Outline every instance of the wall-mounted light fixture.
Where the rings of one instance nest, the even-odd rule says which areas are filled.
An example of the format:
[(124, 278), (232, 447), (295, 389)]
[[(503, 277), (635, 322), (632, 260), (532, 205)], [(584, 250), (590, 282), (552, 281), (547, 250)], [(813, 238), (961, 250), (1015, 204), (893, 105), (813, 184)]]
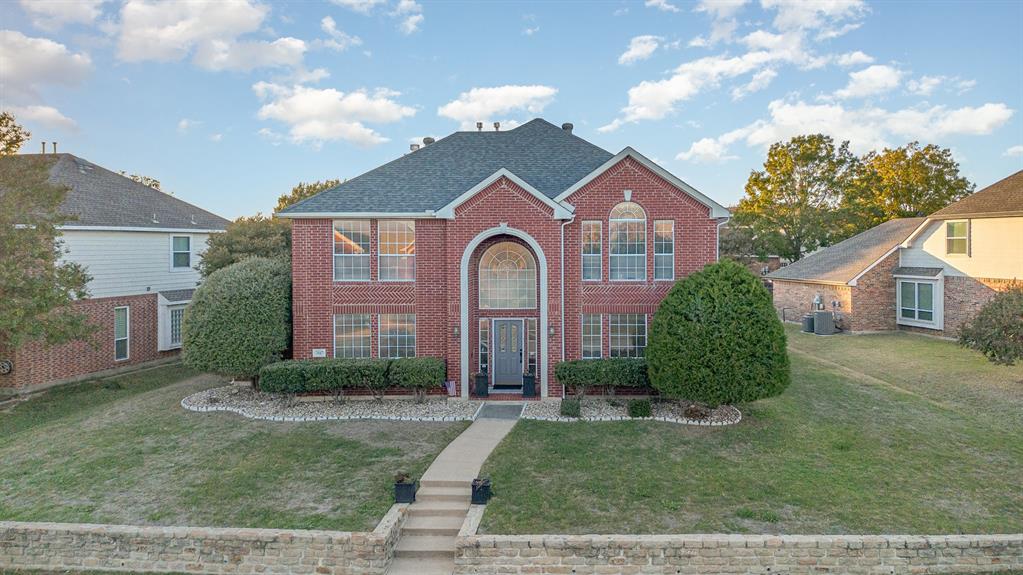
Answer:
[(548, 332), (549, 338), (554, 338), (555, 334), (555, 329), (553, 325), (551, 326), (549, 326), (549, 328)]
[(460, 331), (459, 326), (455, 325), (453, 329), (453, 336), (457, 338), (460, 334)]

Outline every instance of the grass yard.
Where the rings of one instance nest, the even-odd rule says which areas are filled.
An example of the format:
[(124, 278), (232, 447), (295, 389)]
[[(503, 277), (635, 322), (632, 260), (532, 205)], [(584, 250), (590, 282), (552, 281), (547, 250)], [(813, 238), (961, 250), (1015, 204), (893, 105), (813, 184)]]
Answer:
[(188, 394), (223, 383), (213, 376), (198, 375), (177, 364), (109, 379), (59, 388), (0, 413), (0, 486), (0, 520), (359, 530), (372, 529), (392, 503), (393, 472), (403, 469), (420, 475), (441, 449), (467, 426), (463, 423), (357, 422), (275, 423), (249, 420), (235, 415), (185, 412), (178, 403)]
[(490, 457), (483, 470), (494, 480), (495, 495), (484, 517), (481, 532), (510, 534), (539, 533), (765, 532), (770, 533), (1014, 533), (1023, 530), (1023, 366), (1000, 367), (950, 342), (905, 334), (819, 338), (788, 328), (793, 374), (792, 385), (782, 396), (741, 406), (746, 419), (738, 426), (715, 429), (692, 428), (653, 422), (569, 423), (522, 421)]

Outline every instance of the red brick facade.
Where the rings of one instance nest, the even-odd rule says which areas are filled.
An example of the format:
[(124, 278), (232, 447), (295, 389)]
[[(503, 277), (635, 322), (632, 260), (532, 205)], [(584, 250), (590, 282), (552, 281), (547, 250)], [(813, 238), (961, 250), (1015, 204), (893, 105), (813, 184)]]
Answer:
[[(15, 367), (10, 375), (0, 375), (0, 387), (25, 388), (42, 384), (77, 378), (86, 374), (138, 364), (172, 355), (177, 352), (158, 352), (158, 305), (156, 293), (140, 295), (80, 300), (74, 304), (75, 310), (86, 314), (96, 330), (88, 341), (77, 341), (57, 346), (49, 346), (42, 342), (31, 342), (16, 350), (0, 348), (0, 359), (11, 359)], [(114, 308), (129, 306), (129, 358), (122, 361), (114, 360)]]
[[(554, 365), (561, 360), (562, 288), (561, 219), (555, 219), (553, 208), (504, 176), (458, 206), (452, 219), (416, 219), (416, 282), (377, 282), (377, 220), (371, 220), (371, 282), (333, 282), (332, 219), (295, 219), (293, 225), (294, 357), (311, 358), (314, 348), (324, 349), (329, 357), (333, 349), (333, 314), (373, 313), (372, 357), (378, 354), (376, 313), (416, 313), (417, 355), (441, 357), (447, 361), (448, 379), (456, 382), (461, 393), (462, 365), (461, 262), (470, 243), (493, 230), (469, 255), (468, 278), (468, 374), (478, 370), (478, 261), (488, 246), (507, 239), (528, 247), (538, 263), (537, 302), (541, 302), (541, 262), (546, 262), (547, 329), (540, 323), (540, 304), (533, 310), (486, 311), (482, 317), (538, 318), (538, 357), (546, 340), (546, 372), (537, 374), (538, 388), (546, 381), (550, 397), (562, 396), (562, 390), (553, 377)], [(710, 209), (628, 156), (564, 200), (576, 208), (574, 221), (564, 227), (565, 305), (565, 355), (569, 360), (581, 357), (580, 326), (581, 313), (652, 313), (673, 282), (653, 280), (653, 220), (675, 220), (675, 276), (677, 280), (716, 259), (717, 221), (710, 219)], [(634, 282), (608, 281), (608, 218), (612, 207), (625, 200), (625, 190), (631, 190), (631, 199), (646, 210), (647, 280)], [(581, 282), (581, 221), (602, 220), (602, 281)], [(607, 318), (605, 314), (601, 351), (607, 355)]]

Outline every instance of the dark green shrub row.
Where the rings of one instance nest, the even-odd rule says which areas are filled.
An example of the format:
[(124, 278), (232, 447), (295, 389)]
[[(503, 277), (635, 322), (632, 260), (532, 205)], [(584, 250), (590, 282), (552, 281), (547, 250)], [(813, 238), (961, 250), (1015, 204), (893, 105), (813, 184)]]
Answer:
[(629, 416), (633, 418), (644, 418), (652, 416), (652, 407), (650, 399), (633, 399), (628, 402), (627, 408)]
[(1023, 285), (1019, 285), (996, 295), (985, 305), (973, 320), (962, 328), (959, 335), (960, 345), (977, 350), (985, 355), (992, 362), (1012, 366), (1017, 360), (1023, 360)]
[(328, 391), (339, 394), (352, 389), (367, 389), (375, 396), (381, 397), (386, 389), (396, 387), (412, 391), (421, 399), (429, 389), (443, 386), (446, 371), (444, 361), (438, 358), (423, 357), (419, 358), (391, 359), (343, 359), (293, 360), (280, 362), (266, 366), (260, 372), (259, 386), (261, 390), (274, 393), (311, 393)]
[(603, 386), (614, 389), (618, 387), (641, 388), (649, 387), (650, 383), (647, 374), (647, 365), (645, 360), (641, 358), (606, 358), (600, 359), (577, 360), (558, 363), (555, 367), (555, 374), (559, 382), (564, 386), (572, 388), (582, 396), (588, 388), (595, 386)]
[(577, 399), (562, 399), (560, 406), (560, 416), (578, 418), (581, 416), (581, 402)]

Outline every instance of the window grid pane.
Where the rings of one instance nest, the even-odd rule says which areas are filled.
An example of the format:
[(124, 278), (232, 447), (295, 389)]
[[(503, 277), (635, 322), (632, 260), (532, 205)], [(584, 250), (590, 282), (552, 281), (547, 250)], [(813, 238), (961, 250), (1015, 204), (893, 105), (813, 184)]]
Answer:
[(378, 223), (380, 264), (379, 279), (383, 281), (413, 281), (415, 277), (415, 221), (397, 221), (385, 220)]
[(646, 343), (646, 316), (642, 314), (609, 314), (609, 357), (644, 357)]
[(526, 320), (526, 344), (527, 360), (524, 367), (526, 374), (535, 374), (537, 363), (537, 321), (534, 317)]
[(379, 319), (379, 358), (404, 358), (416, 356), (416, 314), (380, 314)]
[(172, 266), (175, 268), (186, 268), (190, 267), (190, 238), (186, 236), (172, 236)]
[(479, 323), (479, 371), (486, 374), (489, 370), (490, 324), (489, 319), (481, 319)]
[(600, 314), (582, 314), (582, 329), (581, 333), (582, 351), (582, 359), (588, 359), (601, 358), (601, 352), (602, 327)]
[(179, 307), (170, 309), (170, 343), (173, 345), (177, 345), (182, 343), (182, 325), (185, 308), (183, 307)]
[(646, 214), (639, 205), (631, 202), (624, 202), (616, 206), (611, 212), (609, 224), (609, 279), (614, 280), (646, 280)]
[(366, 220), (346, 220), (334, 222), (333, 238), (334, 244), (334, 281), (355, 280), (370, 280), (370, 222)]
[(128, 308), (115, 308), (114, 313), (114, 332), (115, 360), (124, 360), (129, 358), (129, 313)]
[(583, 221), (582, 226), (582, 279), (589, 281), (598, 281), (601, 279), (602, 253), (602, 236), (601, 222), (597, 221)]
[(654, 221), (654, 280), (669, 280), (674, 279), (674, 221), (668, 220)]
[(348, 358), (371, 358), (371, 314), (344, 314), (335, 316), (335, 357)]
[(513, 242), (501, 242), (489, 248), (481, 259), (479, 277), (479, 297), (481, 309), (531, 309), (536, 307), (536, 270), (532, 255), (522, 246)]

